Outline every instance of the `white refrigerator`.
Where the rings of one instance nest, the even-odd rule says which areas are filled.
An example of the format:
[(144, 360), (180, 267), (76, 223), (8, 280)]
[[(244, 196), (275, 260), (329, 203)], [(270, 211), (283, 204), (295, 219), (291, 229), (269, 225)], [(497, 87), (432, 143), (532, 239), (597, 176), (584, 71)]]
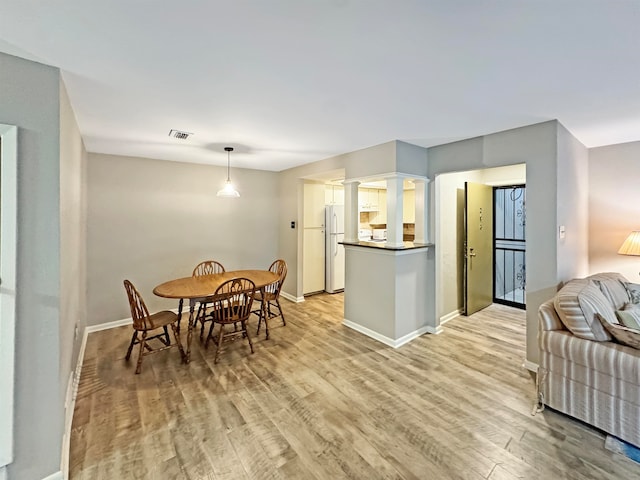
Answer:
[(327, 205), (325, 211), (325, 227), (326, 234), (325, 249), (325, 290), (329, 293), (335, 293), (344, 290), (345, 278), (345, 255), (344, 246), (338, 242), (343, 242), (344, 236), (344, 205)]

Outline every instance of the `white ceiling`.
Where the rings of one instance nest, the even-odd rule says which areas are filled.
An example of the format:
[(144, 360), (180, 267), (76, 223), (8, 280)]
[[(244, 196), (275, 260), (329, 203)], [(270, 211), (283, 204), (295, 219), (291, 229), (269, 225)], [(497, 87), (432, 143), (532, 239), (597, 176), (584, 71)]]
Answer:
[[(640, 1), (634, 0), (184, 0), (175, 3), (147, 0), (1, 0), (0, 51), (60, 67), (88, 151), (226, 166), (225, 145), (235, 146), (231, 167), (278, 170), (397, 139), (429, 146), (556, 118), (588, 147), (640, 140)], [(174, 140), (167, 135), (172, 128), (195, 133), (188, 141)]]

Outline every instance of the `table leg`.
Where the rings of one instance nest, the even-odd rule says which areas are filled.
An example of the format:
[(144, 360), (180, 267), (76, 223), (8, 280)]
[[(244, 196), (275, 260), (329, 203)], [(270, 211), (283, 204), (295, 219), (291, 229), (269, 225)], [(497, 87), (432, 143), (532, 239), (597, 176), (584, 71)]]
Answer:
[(178, 333), (180, 333), (180, 324), (182, 316), (182, 312), (184, 299), (180, 299), (179, 302), (178, 312), (177, 329)]
[(269, 338), (269, 330), (267, 318), (268, 311), (267, 308), (268, 303), (266, 300), (266, 289), (261, 287), (261, 291), (262, 301), (261, 303), (262, 313), (265, 325), (265, 331), (266, 335), (265, 339), (268, 340)]
[(185, 363), (189, 364), (190, 360), (190, 353), (192, 337), (194, 322), (194, 310), (196, 302), (196, 299), (190, 299), (190, 310), (188, 324), (187, 345), (185, 359)]

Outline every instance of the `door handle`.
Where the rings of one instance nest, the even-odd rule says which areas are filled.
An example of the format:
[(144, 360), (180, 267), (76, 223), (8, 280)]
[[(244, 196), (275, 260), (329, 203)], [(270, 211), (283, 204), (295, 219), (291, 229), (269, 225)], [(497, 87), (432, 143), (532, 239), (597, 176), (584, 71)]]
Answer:
[(476, 255), (476, 253), (474, 253), (474, 249), (470, 247), (468, 255), (470, 257), (475, 257)]

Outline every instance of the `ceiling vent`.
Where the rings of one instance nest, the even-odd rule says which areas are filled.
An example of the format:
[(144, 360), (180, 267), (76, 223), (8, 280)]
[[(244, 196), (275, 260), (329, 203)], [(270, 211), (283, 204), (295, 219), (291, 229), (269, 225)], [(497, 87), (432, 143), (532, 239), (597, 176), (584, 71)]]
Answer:
[(170, 137), (182, 140), (188, 139), (191, 135), (192, 137), (193, 133), (171, 129), (169, 133)]

